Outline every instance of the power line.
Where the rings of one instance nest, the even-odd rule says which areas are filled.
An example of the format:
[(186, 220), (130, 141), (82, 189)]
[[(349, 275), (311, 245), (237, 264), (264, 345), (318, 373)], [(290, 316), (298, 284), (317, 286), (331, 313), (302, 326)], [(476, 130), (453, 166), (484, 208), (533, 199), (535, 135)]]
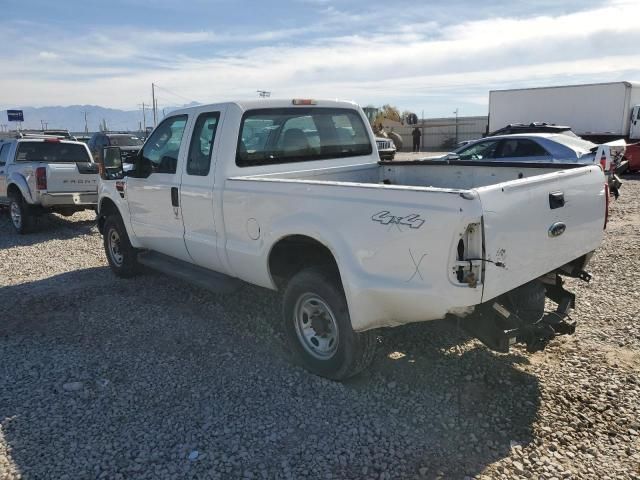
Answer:
[(191, 99), (185, 97), (165, 88), (160, 86), (156, 83), (155, 84), (155, 88), (162, 90), (165, 92), (175, 96), (190, 103), (201, 103)]

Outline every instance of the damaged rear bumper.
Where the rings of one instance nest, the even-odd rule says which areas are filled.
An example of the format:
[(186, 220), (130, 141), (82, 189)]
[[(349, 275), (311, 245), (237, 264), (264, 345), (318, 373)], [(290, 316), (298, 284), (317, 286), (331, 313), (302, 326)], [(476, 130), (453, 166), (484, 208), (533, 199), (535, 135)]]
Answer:
[[(569, 317), (569, 310), (575, 307), (575, 295), (564, 288), (562, 278), (557, 274), (555, 283), (546, 285), (545, 290), (546, 297), (556, 303), (557, 307), (555, 311), (546, 312), (535, 322), (528, 322), (519, 317), (505, 302), (495, 299), (479, 306), (477, 310), (478, 315), (471, 318), (462, 319), (462, 326), (469, 334), (477, 338), (489, 348), (498, 352), (507, 353), (512, 345), (519, 344), (525, 344), (528, 352), (534, 352), (542, 350), (557, 336), (574, 334), (576, 327), (576, 322)], [(581, 279), (589, 281), (592, 276), (582, 271)]]

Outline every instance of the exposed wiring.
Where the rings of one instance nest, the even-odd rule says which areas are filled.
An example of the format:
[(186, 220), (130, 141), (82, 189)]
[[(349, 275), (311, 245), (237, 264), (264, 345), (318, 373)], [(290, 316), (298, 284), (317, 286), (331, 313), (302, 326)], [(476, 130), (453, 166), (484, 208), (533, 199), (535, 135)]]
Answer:
[(474, 261), (480, 261), (494, 264), (498, 267), (505, 268), (506, 266), (503, 262), (497, 261), (493, 261), (489, 259), (477, 258), (469, 258), (471, 259), (466, 259), (463, 261), (469, 261), (470, 265), (471, 268), (472, 266), (471, 262)]

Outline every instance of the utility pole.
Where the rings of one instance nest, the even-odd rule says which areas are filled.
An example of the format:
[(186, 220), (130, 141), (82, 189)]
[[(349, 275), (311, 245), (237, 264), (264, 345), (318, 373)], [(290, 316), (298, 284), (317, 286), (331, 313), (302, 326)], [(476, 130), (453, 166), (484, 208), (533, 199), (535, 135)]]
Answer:
[(142, 102), (143, 120), (143, 131), (146, 135), (146, 115), (145, 104), (146, 103)]
[(153, 115), (154, 129), (157, 125), (157, 102), (155, 96), (155, 86), (153, 82), (152, 84), (152, 97), (153, 111)]
[(86, 134), (88, 134), (88, 126), (87, 113), (89, 113), (85, 110), (84, 112), (83, 110), (84, 117), (85, 129), (84, 129)]
[(453, 112), (455, 115), (455, 141), (457, 147), (458, 141), (458, 108), (455, 108), (457, 109)]

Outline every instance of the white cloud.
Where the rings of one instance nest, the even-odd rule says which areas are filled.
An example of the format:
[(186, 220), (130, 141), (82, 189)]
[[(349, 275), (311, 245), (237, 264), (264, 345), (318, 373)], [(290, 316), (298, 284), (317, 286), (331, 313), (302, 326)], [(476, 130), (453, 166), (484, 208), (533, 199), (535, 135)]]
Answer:
[(59, 55), (53, 52), (47, 51), (40, 51), (38, 55), (39, 58), (47, 60), (55, 60), (59, 58)]
[[(325, 16), (312, 26), (249, 33), (136, 31), (135, 36), (122, 30), (97, 32), (82, 38), (64, 38), (59, 43), (58, 67), (54, 72), (41, 61), (50, 53), (34, 47), (4, 62), (0, 85), (16, 105), (91, 103), (130, 108), (148, 98), (151, 82), (156, 82), (187, 97), (207, 102), (254, 95), (257, 88), (272, 90), (278, 96), (309, 96), (354, 99), (362, 103), (394, 102), (403, 108), (419, 108), (446, 102), (454, 106), (462, 102), (476, 108), (491, 87), (616, 79), (623, 75), (640, 76), (640, 33), (637, 27), (640, 5), (637, 1), (613, 1), (601, 7), (557, 16), (541, 15), (522, 18), (505, 17), (461, 21), (458, 25), (441, 27), (434, 22), (380, 23), (381, 27), (368, 30), (343, 26), (363, 19), (358, 14), (343, 18), (335, 8), (320, 1)], [(190, 46), (218, 45), (216, 56), (188, 54)], [(322, 34), (312, 40), (296, 41), (309, 28)], [(322, 32), (334, 32), (337, 24), (346, 35), (338, 36)], [(368, 15), (364, 22), (376, 22)], [(251, 46), (267, 42), (270, 46)]]

